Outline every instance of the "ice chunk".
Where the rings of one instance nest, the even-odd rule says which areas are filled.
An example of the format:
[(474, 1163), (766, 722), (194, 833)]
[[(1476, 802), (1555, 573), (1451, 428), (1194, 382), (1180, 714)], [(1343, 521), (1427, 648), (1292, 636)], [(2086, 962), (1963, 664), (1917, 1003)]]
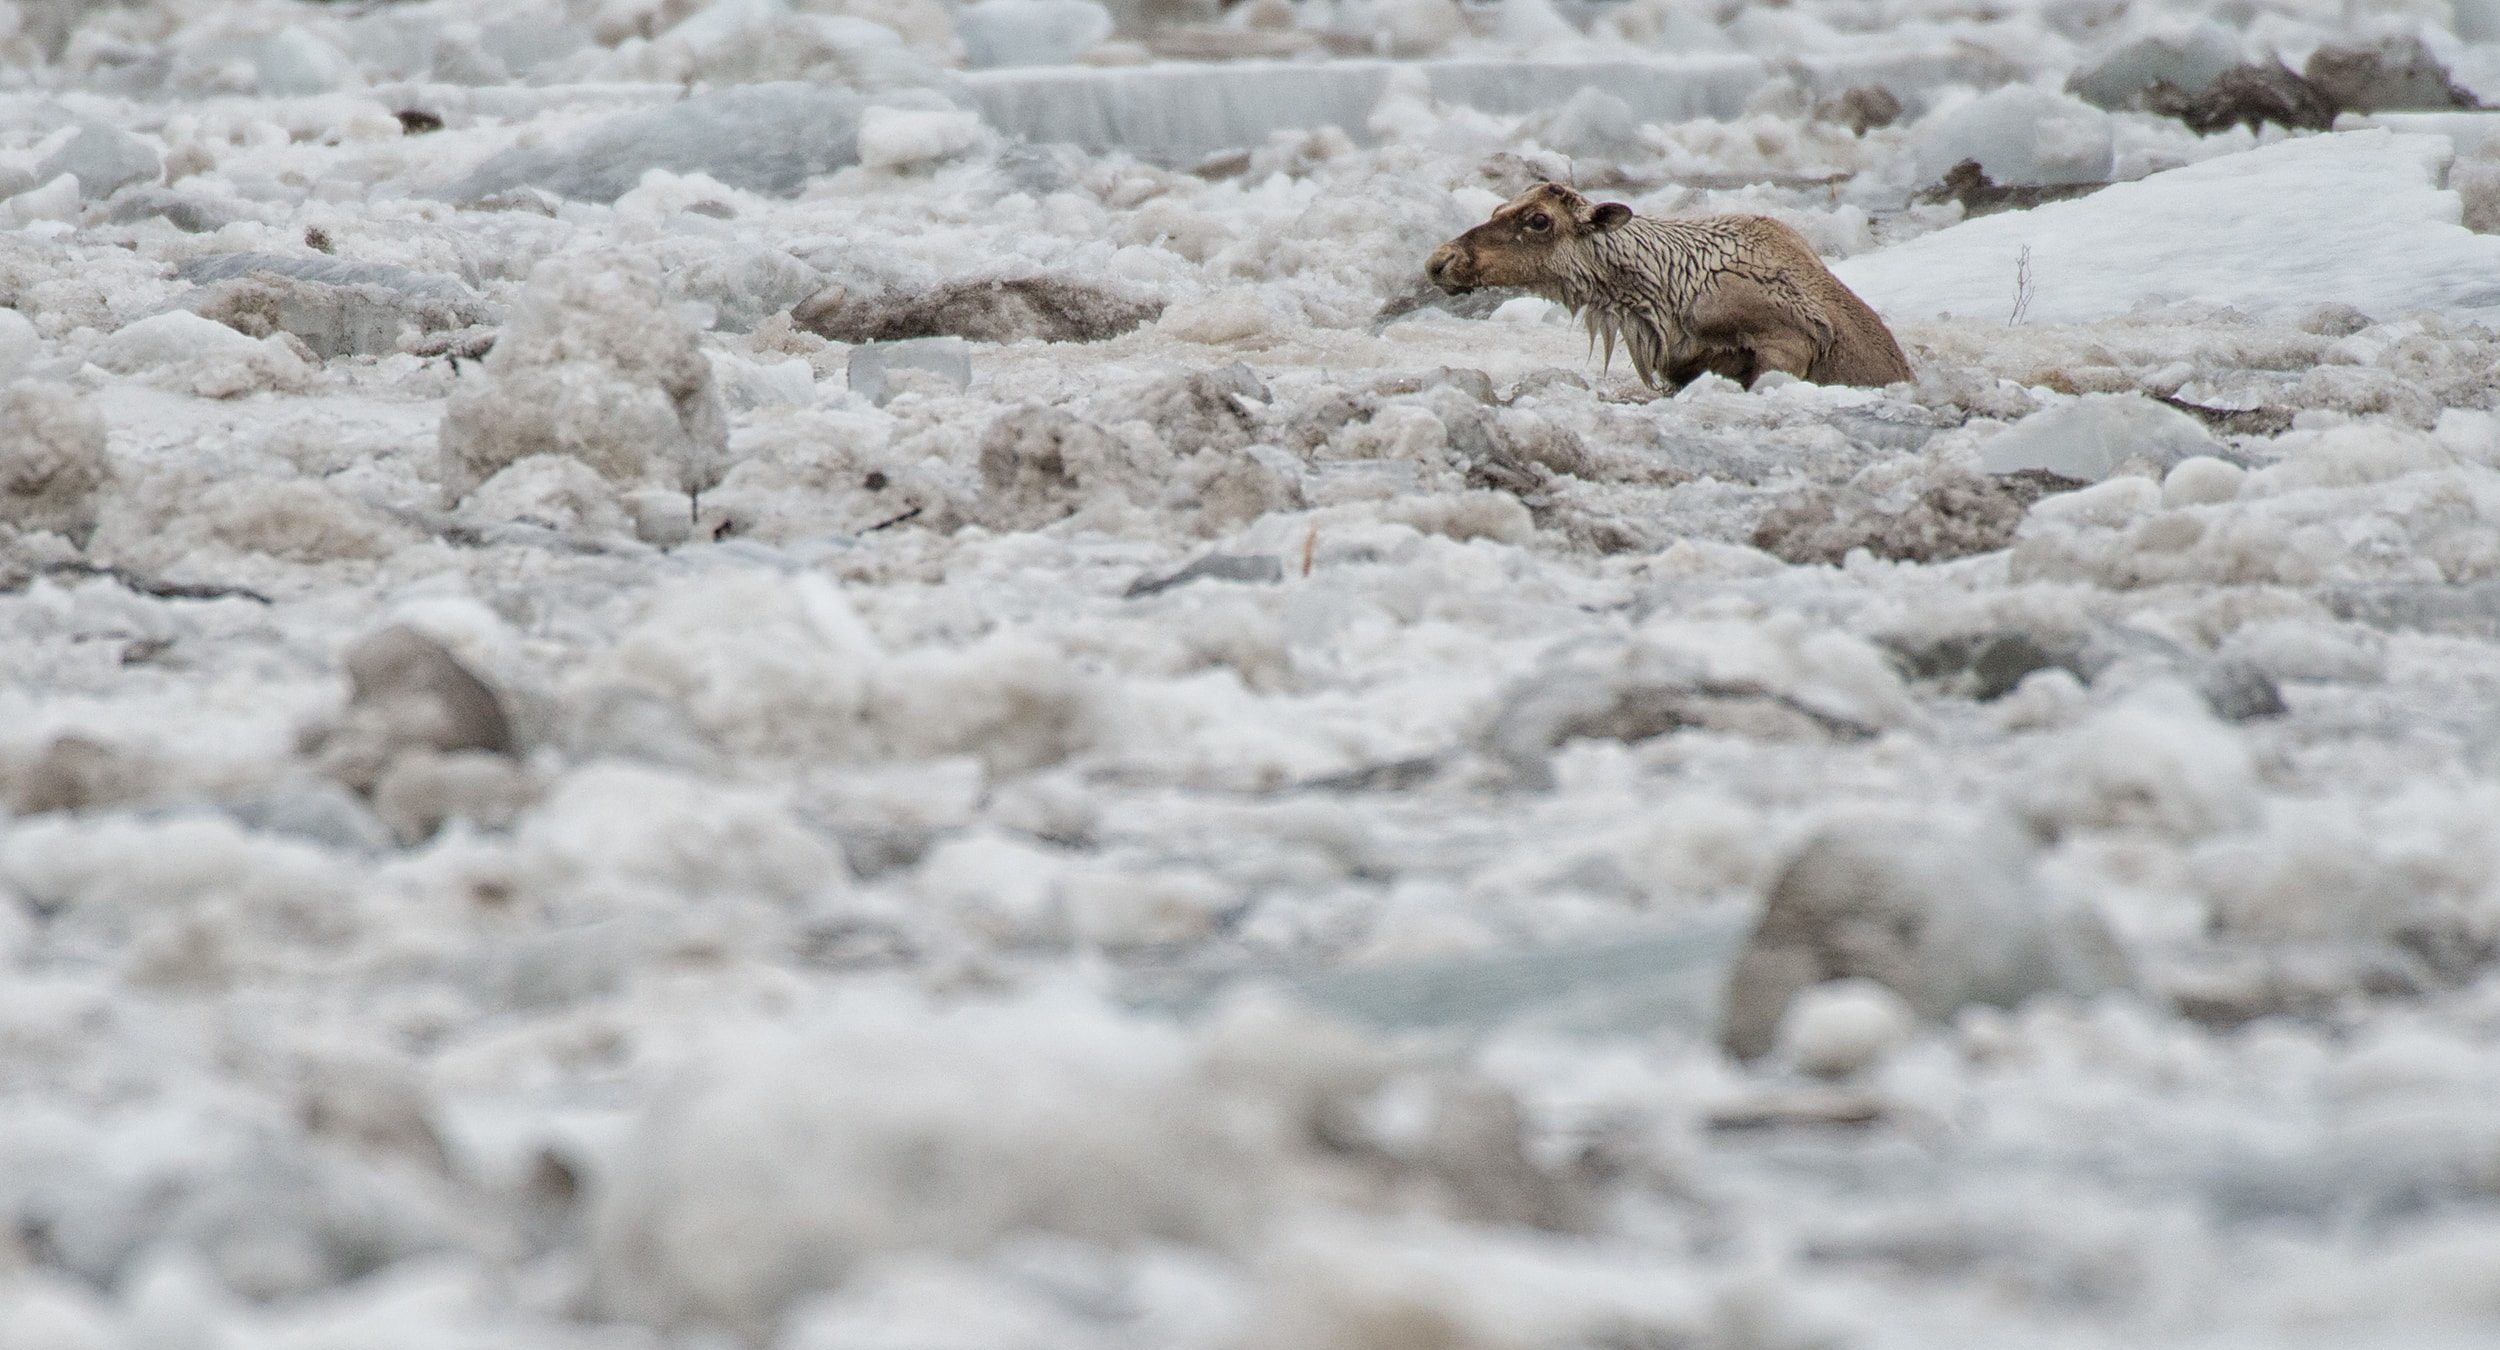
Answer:
[(1188, 1011), (1204, 1006), (1232, 983), (1254, 982), (1279, 988), (1329, 1014), (1388, 1032), (1432, 1031), (1480, 1034), (1528, 1029), (1576, 1034), (1643, 1035), (1666, 1029), (1702, 1034), (1719, 1019), (1729, 969), (1746, 933), (1740, 916), (1720, 915), (1684, 923), (1667, 932), (1607, 935), (1455, 957), (1432, 957), (1346, 969), (1261, 971), (1240, 981), (1138, 981), (1128, 995), (1142, 1006)]
[(35, 359), (41, 349), (40, 338), (32, 322), (13, 308), (0, 308), (0, 379), (6, 379), (15, 371)]
[(209, 357), (247, 357), (259, 351), (262, 343), (226, 325), (187, 311), (177, 310), (134, 321), (107, 337), (90, 356), (102, 368), (124, 374), (135, 374)]
[(2162, 699), (2155, 690), (2147, 695), (2101, 713), (2069, 735), (2061, 749), (2039, 766), (2022, 797), (2022, 808), (2036, 831), (2048, 835), (2085, 830), (2135, 830), (2184, 841), (2248, 827), (2258, 819), (2263, 805), (2256, 763), (2244, 737), (2183, 698)]
[(851, 390), (881, 406), (897, 391), (889, 387), (889, 375), (896, 370), (924, 371), (955, 391), (967, 388), (971, 377), (970, 346), (961, 338), (947, 336), (861, 344), (850, 351), (847, 381)]
[(2324, 303), (2345, 303), (2376, 314), (2500, 305), (2500, 239), (2464, 229), (2457, 196), (2437, 186), (2451, 152), (2446, 138), (2369, 129), (2304, 138), (2207, 161), (2069, 201), (1981, 218), (1835, 265), (1837, 275), (1894, 320), (1948, 313), (2002, 318), (2015, 298), (2018, 270), (2030, 277), (2030, 323), (2086, 322), (2121, 314), (2147, 299), (2215, 302), (2261, 314), (2297, 312)]
[(1582, 89), (1535, 128), (1536, 137), (1546, 146), (1572, 156), (1624, 159), (1642, 151), (1641, 123), (1629, 104), (1619, 97), (1593, 86)]
[(2192, 456), (2215, 454), (2221, 447), (2197, 419), (2137, 394), (2094, 394), (2035, 413), (1983, 444), (1980, 467), (1993, 474), (2041, 471), (2090, 483), (2105, 479), (2132, 462), (2140, 462), (2158, 475)]
[(31, 383), (14, 384), (0, 394), (0, 524), (21, 531), (49, 531), (82, 541), (95, 524), (96, 494), (111, 479), (103, 421), (67, 388)]
[(351, 686), (348, 708), (337, 726), (324, 729), (318, 748), (324, 770), (358, 791), (370, 791), (394, 761), (407, 752), (476, 750), (509, 755), (516, 747), (501, 697), (440, 642), (406, 625), (394, 624), (355, 643), (342, 658)]
[(345, 53), (301, 24), (291, 24), (252, 45), (250, 58), (255, 69), (259, 94), (273, 98), (310, 96), (342, 88), (358, 81), (355, 64)]
[(965, 47), (967, 63), (975, 68), (1063, 65), (1073, 61), (1112, 35), (1114, 24), (1108, 9), (1089, 0), (981, 0), (956, 11), (956, 25)]
[(2163, 483), (2163, 504), (2168, 507), (2209, 504), (2232, 500), (2237, 496), (2246, 477), (2246, 471), (2238, 465), (2208, 455), (2198, 455), (2180, 461), (2169, 470)]
[(36, 168), (37, 179), (49, 181), (64, 173), (76, 175), (82, 195), (89, 200), (100, 200), (129, 185), (156, 182), (164, 175), (164, 159), (154, 147), (140, 137), (100, 122), (85, 122), (77, 134)]
[[(611, 202), (639, 184), (644, 173), (654, 168), (707, 175), (728, 186), (769, 195), (791, 196), (813, 177), (858, 163), (858, 131), (865, 100), (848, 90), (794, 82), (778, 82), (734, 87), (702, 94), (670, 106), (629, 114), (587, 131), (558, 147), (516, 147), (492, 158), (435, 195), (454, 201), (471, 201), (520, 187), (537, 187), (582, 201)], [(918, 102), (899, 96), (885, 100), (902, 106), (947, 107), (937, 95), (926, 95)]]
[(1907, 1040), (1915, 1027), (1915, 1014), (1896, 992), (1873, 980), (1853, 976), (1811, 987), (1798, 994), (1779, 1023), (1777, 1038), (1779, 1057), (1805, 1072), (1826, 1076), (1843, 1076), (1864, 1069)]
[(535, 270), (511, 321), (484, 363), (485, 379), (463, 382), (447, 403), (440, 434), (444, 482), (455, 498), (529, 454), (572, 454), (621, 487), (653, 486), (694, 493), (715, 484), (725, 468), (729, 421), (697, 332), (684, 316), (663, 307), (658, 271), (640, 261), (595, 256), (552, 260)]
[(838, 1283), (861, 1259), (879, 1251), (956, 1248), (1035, 1228), (1105, 1241), (1223, 1239), (1253, 1215), (1262, 1170), (1275, 1161), (1210, 1092), (1177, 1032), (1077, 1007), (965, 1009), (942, 1017), (858, 1001), (839, 1022), (804, 1038), (781, 1034), (690, 1066), (644, 1116), (594, 1214), (591, 1241), (600, 1300), (612, 1311), (665, 1325), (704, 1320), (761, 1333), (797, 1295)]
[(1860, 976), (1893, 991), (1924, 1017), (1941, 1020), (1971, 1002), (2008, 1006), (2047, 991), (2092, 992), (2125, 981), (2125, 960), (2096, 913), (2058, 906), (2037, 882), (2030, 848), (2015, 823), (1998, 816), (1956, 820), (1871, 813), (1837, 819), (1811, 838), (1782, 870), (1731, 975), (1722, 1038), (1729, 1052), (1748, 1059), (1767, 1053), (1793, 1000), (1814, 984)]
[(420, 272), (390, 264), (354, 261), (326, 256), (308, 257), (252, 252), (214, 254), (182, 264), (177, 272), (185, 281), (207, 284), (265, 272), (303, 281), (335, 286), (381, 286), (417, 299), (453, 303), (476, 303), (478, 296), (467, 284), (447, 274)]
[[(907, 43), (899, 28), (916, 29), (923, 47), (947, 47), (942, 11), (934, 15), (908, 4), (846, 4), (851, 13), (799, 13), (788, 0), (716, 0), (692, 9), (685, 19), (647, 43), (622, 44), (614, 53), (571, 64), (576, 73), (595, 72), (606, 78), (727, 87), (774, 81), (795, 81), (868, 93), (934, 84), (940, 77), (936, 67)], [(835, 8), (818, 0), (811, 0), (805, 8)]]
[(2240, 45), (2230, 32), (2211, 22), (2161, 21), (2121, 38), (2086, 60), (2068, 80), (2068, 91), (2099, 107), (2116, 110), (2131, 106), (2139, 95), (2159, 81), (2185, 92), (2199, 91), (2241, 60)]
[(712, 310), (712, 328), (729, 332), (751, 332), (768, 318), (822, 292), (825, 274), (781, 249), (766, 247), (734, 247), (709, 251), (687, 265), (668, 268), (665, 291), (672, 300), (693, 301)]
[(1914, 129), (1917, 171), (1922, 182), (1936, 182), (1963, 160), (1977, 161), (1990, 181), (2002, 185), (2038, 185), (2108, 182), (2115, 164), (2112, 123), (2107, 113), (2074, 99), (2029, 86), (2009, 85), (1958, 107), (1936, 114)]
[[(862, 114), (858, 132), (859, 159), (866, 168), (897, 169), (952, 158), (978, 145), (985, 129), (977, 113), (959, 110), (921, 110), (872, 106)], [(985, 0), (985, 3), (1047, 3), (1051, 0)], [(1080, 5), (1086, 0), (1066, 0)]]
[(1565, 1229), (1583, 1210), (1579, 1189), (1527, 1157), (1518, 1099), (1472, 1072), (1411, 1069), (1358, 1033), (1271, 1002), (1238, 1005), (1204, 1032), (1117, 1014), (1087, 998), (1052, 993), (937, 1010), (901, 997), (851, 997), (813, 1026), (725, 1029), (652, 1097), (599, 1189), (589, 1225), (595, 1299), (608, 1311), (665, 1326), (718, 1324), (761, 1344), (800, 1297), (874, 1275), (896, 1258), (991, 1251), (1010, 1238), (1057, 1237), (1116, 1250), (1180, 1243), (1219, 1253), (1267, 1251), (1268, 1220), (1306, 1205), (1352, 1214), (1415, 1208), (1490, 1223)]
[(25, 225), (46, 221), (74, 222), (78, 218), (81, 202), (80, 182), (74, 174), (63, 173), (40, 186), (20, 192), (3, 203), (10, 223)]
[(183, 269), (183, 275), (212, 282), (182, 300), (183, 307), (258, 338), (282, 331), (295, 335), (319, 358), (393, 353), (410, 333), (444, 332), (493, 322), (501, 317), (499, 308), (487, 305), (454, 278), (416, 273), (389, 265), (349, 263), (333, 259), (297, 259), (257, 254), (229, 254), (195, 262)]
[(1483, 59), (1415, 63), (1357, 60), (1308, 63), (1253, 61), (1153, 65), (1118, 69), (1057, 68), (975, 71), (964, 77), (965, 86), (992, 126), (1034, 142), (1065, 142), (1096, 150), (1118, 149), (1161, 163), (1194, 163), (1220, 151), (1264, 145), (1276, 132), (1334, 126), (1362, 138), (1396, 71), (1415, 71), (1432, 99), (1510, 116), (1540, 112), (1586, 87), (1623, 101), (1641, 124), (1706, 117), (1734, 118), (1769, 77), (1762, 63), (1749, 56), (1691, 58), (1534, 61)]

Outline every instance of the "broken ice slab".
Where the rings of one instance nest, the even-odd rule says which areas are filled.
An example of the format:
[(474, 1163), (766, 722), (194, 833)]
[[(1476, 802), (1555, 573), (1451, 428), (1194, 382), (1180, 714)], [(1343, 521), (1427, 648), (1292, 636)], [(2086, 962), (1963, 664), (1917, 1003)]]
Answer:
[(968, 71), (962, 83), (988, 122), (1004, 134), (1035, 143), (1069, 143), (1097, 152), (1117, 149), (1165, 165), (1191, 164), (1223, 151), (1259, 147), (1275, 132), (1334, 126), (1367, 140), (1367, 124), (1396, 71), (1420, 71), (1436, 100), (1509, 116), (1561, 107), (1589, 88), (1623, 101), (1638, 124), (1738, 117), (1755, 94), (1775, 78), (1796, 78), (1821, 94), (1874, 83), (1910, 92), (1951, 82), (1990, 83), (1971, 51), (1906, 47), (1837, 56), (1804, 56), (1772, 65), (1754, 56), (1730, 53), (1636, 59), (1568, 60), (1470, 59), (1422, 61), (1342, 60), (1319, 63), (1261, 60), (1216, 63), (1164, 63), (1118, 68), (1060, 67)]
[[(858, 163), (858, 128), (867, 100), (850, 91), (797, 82), (774, 82), (739, 86), (693, 96), (673, 105), (625, 114), (594, 126), (556, 147), (522, 145), (495, 156), (435, 194), (445, 200), (468, 203), (519, 187), (535, 187), (578, 201), (611, 202), (636, 187), (651, 168), (705, 174), (730, 187), (772, 196), (792, 196), (812, 177)], [(878, 97), (881, 104), (945, 109), (955, 105), (936, 92), (906, 90)]]
[(1530, 948), (1344, 969), (1287, 969), (1223, 974), (1181, 973), (1141, 979), (1127, 992), (1127, 1001), (1142, 1009), (1186, 1016), (1210, 1006), (1226, 993), (1260, 987), (1277, 989), (1322, 1011), (1384, 1031), (1483, 1034), (1499, 1031), (1531, 1031), (1575, 1035), (1643, 1035), (1669, 1028), (1704, 1038), (1717, 1035), (1729, 974), (1754, 922), (1747, 907), (1687, 919), (1672, 930), (1603, 936)]
[(76, 175), (82, 195), (89, 200), (102, 200), (125, 186), (158, 181), (164, 174), (163, 157), (145, 140), (105, 123), (87, 121), (76, 135), (34, 170), (37, 182), (49, 182), (64, 173)]
[(2161, 472), (2190, 457), (2225, 452), (2197, 419), (2138, 394), (2092, 394), (2029, 415), (1981, 445), (1980, 468), (1991, 474), (2043, 471), (2083, 482), (2104, 481), (2131, 461), (2141, 461)]
[(202, 285), (182, 298), (179, 305), (259, 337), (277, 329), (293, 333), (323, 360), (354, 354), (372, 355), (396, 351), (407, 332), (431, 333), (466, 329), (499, 321), (502, 313), (453, 276), (417, 272), (390, 265), (253, 253), (213, 255), (182, 266), (179, 274)]
[(853, 348), (848, 363), (848, 388), (882, 407), (898, 390), (888, 389), (889, 371), (912, 370), (932, 373), (959, 391), (968, 386), (971, 372), (969, 344), (960, 338), (948, 336), (862, 344)]
[(981, 0), (955, 10), (955, 25), (964, 45), (967, 63), (975, 68), (1042, 66), (1069, 64), (1113, 34), (1114, 22), (1108, 10), (1090, 0)]

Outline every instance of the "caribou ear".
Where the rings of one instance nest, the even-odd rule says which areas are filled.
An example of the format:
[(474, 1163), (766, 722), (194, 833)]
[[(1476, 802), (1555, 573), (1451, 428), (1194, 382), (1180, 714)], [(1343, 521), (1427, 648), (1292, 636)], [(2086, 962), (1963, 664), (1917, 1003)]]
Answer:
[(1622, 225), (1634, 216), (1631, 208), (1622, 203), (1608, 202), (1596, 207), (1591, 216), (1591, 225), (1598, 232), (1610, 231)]

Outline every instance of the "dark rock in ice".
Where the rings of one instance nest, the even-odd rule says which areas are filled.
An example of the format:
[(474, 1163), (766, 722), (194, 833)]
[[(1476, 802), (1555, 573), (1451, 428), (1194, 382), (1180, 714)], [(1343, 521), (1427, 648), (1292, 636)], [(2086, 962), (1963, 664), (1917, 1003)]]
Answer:
[(1396, 321), (1427, 310), (1432, 310), (1462, 318), (1487, 319), (1508, 300), (1531, 294), (1522, 288), (1483, 288), (1455, 296), (1448, 295), (1419, 276), (1412, 286), (1387, 300), (1372, 318), (1372, 330), (1375, 334)]
[(2417, 33), (2399, 37), (2387, 37), (2368, 45), (2329, 44), (2316, 49), (2303, 68), (2307, 81), (2330, 106), (2340, 111), (2365, 112), (2419, 110), (2477, 109), (2483, 106), (2477, 97), (2459, 86)]
[(2263, 670), (2244, 660), (2222, 659), (2208, 663), (2196, 678), (2196, 687), (2216, 715), (2224, 720), (2238, 722), (2283, 715), (2289, 710), (2275, 681)]
[(1880, 86), (1857, 86), (1818, 100), (1812, 112), (1816, 119), (1848, 127), (1856, 135), (1863, 136), (1866, 131), (1890, 126), (1899, 121), (1904, 113), (1902, 102), (1890, 89)]
[(2185, 681), (2203, 697), (2216, 716), (2234, 722), (2279, 715), (2288, 710), (2277, 685), (2264, 671), (2241, 659), (2207, 657), (2147, 632), (2116, 625), (2099, 625), (2080, 630), (2046, 625), (1958, 634), (1938, 639), (1881, 639), (1911, 678), (1939, 685), (1944, 694), (1987, 702), (2010, 693), (2028, 676), (2040, 670), (2062, 669), (2088, 685), (2124, 666), (2162, 671)]
[(2331, 128), (2339, 107), (2307, 79), (2276, 62), (2259, 65), (2244, 65), (2226, 71), (2201, 88), (2190, 92), (2158, 80), (2144, 92), (2141, 101), (2147, 111), (2176, 118), (2200, 134), (2211, 134), (2235, 125), (2247, 125), (2253, 132), (2269, 122), (2293, 130), (2323, 130)]
[[(558, 147), (517, 147), (495, 156), (433, 195), (453, 202), (471, 202), (532, 186), (583, 202), (612, 202), (635, 187), (651, 169), (704, 174), (734, 188), (774, 196), (794, 195), (809, 179), (858, 163), (857, 127), (868, 101), (848, 90), (795, 82), (742, 85), (700, 94), (673, 105), (629, 114), (589, 130)], [(882, 99), (895, 105), (953, 107), (941, 94), (907, 92)]]
[(2099, 191), (2106, 183), (2025, 184), (1999, 185), (1988, 176), (1977, 159), (1962, 159), (1946, 172), (1939, 181), (1912, 193), (1912, 203), (1934, 205), (1956, 200), (1964, 206), (1966, 216), (1973, 217), (2009, 210), (2025, 210), (2045, 203), (2071, 199)]
[(1791, 563), (1837, 565), (1854, 549), (1864, 548), (1877, 557), (1896, 561), (1935, 562), (2008, 548), (2027, 510), (2042, 497), (2083, 486), (2081, 481), (2039, 471), (1983, 475), (1948, 469), (1934, 473), (1909, 502), (1895, 508), (1857, 485), (1803, 487), (1782, 498), (1767, 512), (1751, 536), (1751, 545)]
[(2484, 106), (2475, 95), (2459, 86), (2418, 36), (2389, 37), (2368, 45), (2329, 44), (2315, 51), (2299, 74), (2277, 62), (2233, 66), (2197, 89), (2157, 80), (2144, 91), (2141, 102), (2148, 111), (2178, 118), (2195, 131), (2209, 134), (2239, 123), (2255, 130), (2269, 122), (2296, 130), (2327, 130), (2341, 112), (2474, 109)]
[(791, 310), (794, 324), (825, 338), (846, 342), (880, 342), (945, 335), (998, 344), (1030, 339), (1048, 342), (1094, 342), (1124, 334), (1157, 318), (1164, 308), (1160, 302), (1063, 277), (964, 278), (921, 289), (892, 288), (857, 292), (841, 284), (824, 289)]
[(1197, 559), (1177, 570), (1160, 577), (1141, 577), (1124, 591), (1123, 598), (1136, 598), (1152, 595), (1197, 581), (1218, 580), (1248, 583), (1273, 583), (1283, 580), (1283, 563), (1274, 556), (1211, 554)]

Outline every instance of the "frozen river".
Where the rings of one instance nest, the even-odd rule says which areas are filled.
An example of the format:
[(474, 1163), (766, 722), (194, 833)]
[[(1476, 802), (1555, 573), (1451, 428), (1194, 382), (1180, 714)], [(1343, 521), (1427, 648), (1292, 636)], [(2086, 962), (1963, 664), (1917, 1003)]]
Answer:
[[(892, 0), (0, 0), (0, 1350), (2458, 1350), (2500, 1344), (2500, 119), (2500, 7), (2485, 0), (1795, 0), (1137, 2)], [(1918, 378), (1880, 391), (1709, 379), (1661, 397), (1545, 300), (1427, 289), (1423, 257), (1543, 177), (1655, 214), (1757, 211), (1793, 224), (1893, 324)]]

